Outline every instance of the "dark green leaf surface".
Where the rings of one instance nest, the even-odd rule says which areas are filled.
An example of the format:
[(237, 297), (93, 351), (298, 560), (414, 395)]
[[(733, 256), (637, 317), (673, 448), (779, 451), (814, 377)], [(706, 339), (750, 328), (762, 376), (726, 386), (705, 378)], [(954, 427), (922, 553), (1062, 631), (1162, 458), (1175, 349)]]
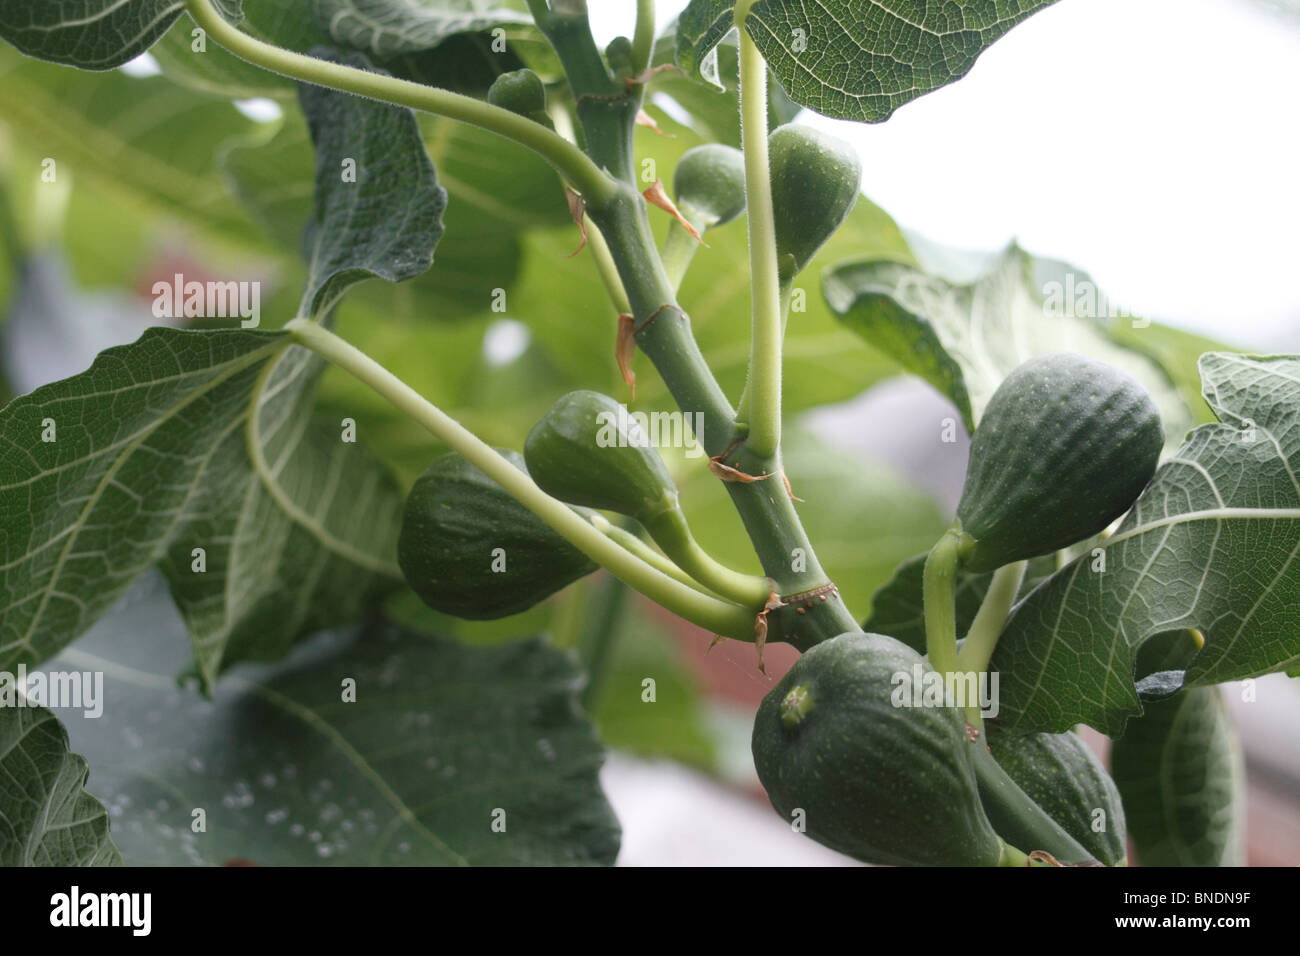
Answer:
[(1142, 717), (1129, 722), (1125, 735), (1112, 746), (1112, 768), (1121, 793), (1138, 862), (1144, 866), (1243, 866), (1244, 767), (1236, 734), (1216, 688), (1194, 688), (1178, 694), (1169, 700), (1148, 704)]
[(939, 390), (957, 406), (972, 432), (990, 398), (1007, 375), (1029, 357), (1053, 351), (1078, 352), (1127, 371), (1148, 390), (1160, 411), (1171, 451), (1178, 446), (1194, 419), (1168, 374), (1149, 357), (1116, 343), (1097, 320), (1076, 315), (1071, 307), (1057, 316), (1048, 311), (1041, 285), (1035, 283), (1035, 260), (1013, 244), (986, 274), (969, 284), (958, 284), (899, 262), (862, 260), (840, 264), (823, 274), (823, 291), (831, 308), (845, 325)]
[[(77, 637), (146, 569), (161, 562), (191, 632), (199, 674), (209, 682), (233, 660), (279, 656), (303, 632), (354, 617), (371, 596), (390, 588), (399, 575), (393, 558), (401, 496), (393, 481), (359, 445), (341, 442), (336, 430), (311, 426), (308, 417), (314, 361), (279, 333), (153, 329), (135, 343), (102, 352), (90, 370), (17, 399), (0, 412), (0, 533), (3, 598), (0, 613), (0, 668), (38, 664)], [(46, 421), (55, 423), (57, 441), (41, 441)], [(205, 571), (194, 571), (194, 548), (205, 551)]]
[(183, 0), (7, 0), (0, 11), (0, 36), (23, 52), (34, 57), (90, 70), (107, 70), (121, 65), (148, 49), (171, 27), (184, 8)]
[[(913, 0), (757, 0), (744, 26), (793, 100), (828, 116), (872, 122), (884, 121), (902, 104), (965, 76), (983, 50), (1029, 16), (1055, 0), (948, 0), (942, 3)], [(693, 0), (679, 18), (677, 63), (696, 76), (710, 68), (710, 54), (734, 24), (735, 0)]]
[[(425, 324), (489, 313), (496, 288), (512, 292), (522, 267), (522, 231), (569, 220), (561, 185), (551, 168), (526, 149), (477, 128), (433, 117), (420, 117), (425, 150), (436, 165), (438, 184), (450, 193), (442, 218), (446, 230), (437, 243), (437, 267), (399, 287), (378, 283), (365, 284), (351, 295), (371, 305), (381, 317)], [(284, 248), (298, 249), (302, 225), (311, 215), (312, 146), (304, 123), (292, 112), (269, 139), (265, 134), (232, 143), (218, 163), (251, 216), (256, 217)]]
[(528, 14), (510, 9), (504, 4), (494, 4), (480, 0), (425, 0), (417, 4), (404, 0), (315, 0), (313, 5), (319, 22), (337, 42), (380, 58), (429, 50), (455, 35), (482, 31), (506, 24), (532, 24), (532, 18)]
[(1083, 721), (1113, 736), (1122, 734), (1126, 718), (1140, 712), (1134, 680), (1137, 648), (1153, 635), (1181, 629), (1199, 629), (1205, 636), (1205, 648), (1186, 666), (1189, 687), (1246, 678), (1292, 667), (1300, 656), (1300, 406), (1300, 356), (1258, 358), (1214, 352), (1201, 358), (1205, 397), (1222, 422), (1195, 428), (1185, 445), (1165, 463), (1114, 534), (1104, 541), (1106, 570), (1096, 572), (1090, 554), (1065, 567), (1027, 597), (1014, 611), (992, 661), (1002, 674), (1002, 720), (1019, 731), (1062, 730)]
[(691, 0), (677, 21), (675, 36), (676, 62), (689, 75), (703, 80), (722, 90), (722, 85), (718, 81), (716, 47), (734, 26), (735, 0)]
[[(432, 264), (434, 249), (443, 232), (442, 215), (448, 198), (425, 151), (413, 111), (385, 104), (303, 83), (298, 90), (316, 154), (314, 210), (304, 235), (304, 254), (310, 266), (301, 315), (326, 315), (349, 286), (374, 275), (394, 283), (421, 274)], [(338, 60), (319, 48), (315, 55), (361, 69), (369, 69), (369, 62), (358, 53)]]
[(28, 704), (24, 706), (0, 706), (0, 866), (89, 866), (120, 865), (121, 856), (109, 835), (109, 817), (103, 805), (85, 790), (88, 772), (86, 760), (69, 750), (67, 733), (52, 710)]
[[(217, 865), (236, 859), (267, 865), (538, 865), (612, 863), (618, 849), (619, 827), (597, 784), (603, 750), (576, 704), (577, 675), (570, 658), (535, 637), (492, 648), (468, 648), (447, 639), (379, 624), (359, 634), (324, 633), (301, 645), (289, 659), (271, 668), (246, 668), (228, 676), (208, 702), (173, 680), (183, 628), (163, 602), (147, 599), (144, 587), (59, 662), (59, 666), (105, 671), (105, 712), (99, 720), (69, 719), (70, 736), (95, 769), (91, 785), (111, 811), (114, 835), (128, 863), (154, 865)], [(496, 809), (505, 810), (505, 833), (491, 829)], [(344, 681), (355, 681), (355, 702), (343, 701)], [(195, 832), (193, 810), (205, 810), (205, 830)]]

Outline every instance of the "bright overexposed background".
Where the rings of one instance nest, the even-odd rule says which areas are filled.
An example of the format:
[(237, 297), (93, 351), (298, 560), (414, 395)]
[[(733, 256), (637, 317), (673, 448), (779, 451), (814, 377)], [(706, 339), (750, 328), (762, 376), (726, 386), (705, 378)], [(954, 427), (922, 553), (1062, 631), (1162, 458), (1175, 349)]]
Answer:
[[(1300, 78), (1300, 17), (1262, 0), (1061, 0), (1020, 24), (983, 54), (965, 79), (903, 106), (887, 123), (871, 125), (825, 120), (807, 112), (801, 121), (825, 125), (856, 144), (864, 160), (864, 190), (905, 228), (949, 245), (993, 251), (1014, 238), (1033, 253), (1064, 259), (1091, 273), (1113, 302), (1130, 311), (1255, 350), (1300, 349)], [(600, 41), (632, 30), (634, 0), (601, 0), (589, 4)], [(660, 19), (665, 23), (686, 5), (684, 0), (659, 0)]]

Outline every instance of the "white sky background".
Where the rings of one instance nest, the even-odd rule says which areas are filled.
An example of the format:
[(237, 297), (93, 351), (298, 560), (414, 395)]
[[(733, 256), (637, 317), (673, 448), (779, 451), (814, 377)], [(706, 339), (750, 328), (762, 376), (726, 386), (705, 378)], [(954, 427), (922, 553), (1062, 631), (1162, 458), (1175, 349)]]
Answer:
[[(903, 226), (943, 243), (974, 249), (995, 250), (1014, 238), (1033, 253), (1064, 259), (1091, 273), (1115, 305), (1253, 349), (1300, 349), (1300, 18), (1288, 18), (1245, 0), (1062, 0), (1019, 25), (985, 52), (965, 79), (905, 105), (884, 125), (828, 121), (806, 112), (802, 121), (829, 125), (856, 144), (864, 160), (864, 190)], [(591, 0), (593, 24), (600, 42), (633, 29), (634, 0)], [(659, 0), (660, 18), (665, 23), (685, 5), (684, 0)]]

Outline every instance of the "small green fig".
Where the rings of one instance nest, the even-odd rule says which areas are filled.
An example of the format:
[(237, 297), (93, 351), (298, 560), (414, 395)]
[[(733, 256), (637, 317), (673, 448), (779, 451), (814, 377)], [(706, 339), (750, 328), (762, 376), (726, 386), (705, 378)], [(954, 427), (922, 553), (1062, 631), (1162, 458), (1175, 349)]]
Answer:
[(645, 432), (623, 406), (607, 395), (582, 389), (562, 396), (534, 427), (525, 441), (524, 453), (529, 472), (538, 485), (549, 494), (572, 504), (618, 512), (650, 524), (654, 518), (677, 508), (677, 490), (657, 450), (651, 444)]
[(543, 82), (535, 71), (525, 68), (516, 71), (500, 74), (488, 90), (487, 98), (489, 103), (519, 114), (547, 126), (552, 126), (552, 121), (546, 111), (546, 90)]
[(787, 124), (773, 131), (769, 138), (769, 161), (780, 278), (787, 282), (806, 267), (822, 246), (843, 223), (854, 206), (861, 188), (861, 164), (855, 149), (845, 141), (807, 126)]
[[(437, 458), (415, 483), (406, 501), (398, 544), (398, 559), (404, 578), (422, 600), (437, 611), (471, 620), (494, 619), (521, 612), (597, 568), (594, 563), (479, 469), (458, 454), (450, 453)], [(525, 463), (516, 451), (501, 452), (515, 466), (525, 470)]]
[(720, 144), (707, 144), (692, 148), (683, 155), (675, 168), (673, 183), (677, 205), (683, 216), (702, 232), (736, 219), (746, 207), (745, 176), (743, 154), (735, 148)]
[(992, 571), (1007, 563), (1051, 553), (1099, 533), (1131, 506), (1154, 474), (1165, 438), (1158, 409), (1143, 386), (1126, 373), (1107, 364), (1074, 353), (1051, 353), (1031, 358), (1011, 372), (994, 393), (973, 436), (965, 484), (957, 512), (966, 540), (962, 562), (970, 571)]

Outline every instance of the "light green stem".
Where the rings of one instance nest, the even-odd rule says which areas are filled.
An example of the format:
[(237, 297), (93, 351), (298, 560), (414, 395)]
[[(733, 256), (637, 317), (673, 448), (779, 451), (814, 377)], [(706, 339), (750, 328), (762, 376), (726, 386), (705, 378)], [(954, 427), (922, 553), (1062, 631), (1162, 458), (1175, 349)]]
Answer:
[(687, 620), (720, 635), (746, 640), (754, 639), (754, 611), (703, 594), (675, 580), (621, 547), (560, 501), (544, 493), (530, 477), (363, 352), (320, 325), (296, 318), (284, 327), (297, 341), (359, 379), (498, 483), (504, 489), (578, 549), (633, 588)]
[[(792, 289), (792, 280), (788, 278), (783, 278), (780, 284), (780, 304), (782, 335), (783, 340), (788, 320)], [(744, 386), (738, 405), (738, 421), (747, 423), (750, 405), (750, 398), (751, 380), (747, 379)]]
[(958, 670), (982, 672), (987, 668), (1010, 611), (1022, 584), (1027, 567), (1027, 561), (1020, 561), (1004, 566), (994, 573), (990, 586), (972, 623), (958, 657)]
[(589, 712), (599, 699), (608, 677), (615, 644), (620, 636), (620, 625), (627, 603), (628, 589), (620, 580), (607, 579), (597, 582), (599, 589), (590, 604), (585, 608), (587, 624), (578, 646), (586, 679), (580, 698), (584, 708)]
[(955, 586), (960, 540), (958, 532), (950, 528), (939, 540), (926, 557), (923, 572), (923, 604), (927, 651), (933, 669), (945, 677), (945, 687), (957, 669)]
[(186, 0), (186, 7), (192, 18), (210, 37), (233, 54), (257, 66), (294, 79), (469, 123), (510, 139), (533, 150), (557, 169), (584, 196), (589, 208), (601, 206), (614, 198), (614, 183), (579, 148), (539, 123), (510, 111), (464, 95), (299, 54), (256, 39), (232, 26), (215, 10), (212, 0)]
[[(751, 350), (747, 385), (748, 405), (740, 408), (740, 414), (749, 426), (747, 445), (759, 457), (775, 456), (779, 450), (781, 435), (782, 318), (768, 147), (767, 68), (761, 53), (742, 25), (740, 32), (740, 87), (742, 142), (746, 176), (746, 200), (751, 278), (752, 314)], [(736, 10), (737, 23), (748, 13), (748, 3), (741, 3)]]
[(638, 0), (635, 30), (632, 42), (632, 59), (634, 74), (640, 74), (648, 68), (651, 61), (655, 36), (655, 0)]
[(1004, 841), (1002, 845), (1002, 850), (999, 862), (997, 867), (1026, 867), (1030, 865), (1030, 861), (1027, 854), (1008, 844)]
[(731, 600), (753, 609), (755, 613), (763, 607), (772, 592), (772, 582), (765, 578), (741, 573), (722, 565), (700, 546), (693, 536), (683, 513), (679, 507), (674, 507), (646, 521), (646, 527), (656, 544), (685, 572), (711, 590)]
[[(670, 222), (661, 253), (661, 260), (671, 288), (676, 294), (701, 243), (691, 236), (679, 222), (674, 219)], [(700, 229), (699, 224), (691, 223), (695, 228)]]
[(584, 215), (584, 224), (587, 240), (601, 280), (611, 301), (621, 314), (630, 314), (632, 309), (607, 243), (599, 228), (591, 221), (590, 217)]
[(633, 554), (670, 577), (702, 593), (720, 597), (706, 588), (669, 559), (649, 545), (634, 533), (613, 523), (598, 513), (594, 513), (591, 518), (591, 523), (604, 534)]

